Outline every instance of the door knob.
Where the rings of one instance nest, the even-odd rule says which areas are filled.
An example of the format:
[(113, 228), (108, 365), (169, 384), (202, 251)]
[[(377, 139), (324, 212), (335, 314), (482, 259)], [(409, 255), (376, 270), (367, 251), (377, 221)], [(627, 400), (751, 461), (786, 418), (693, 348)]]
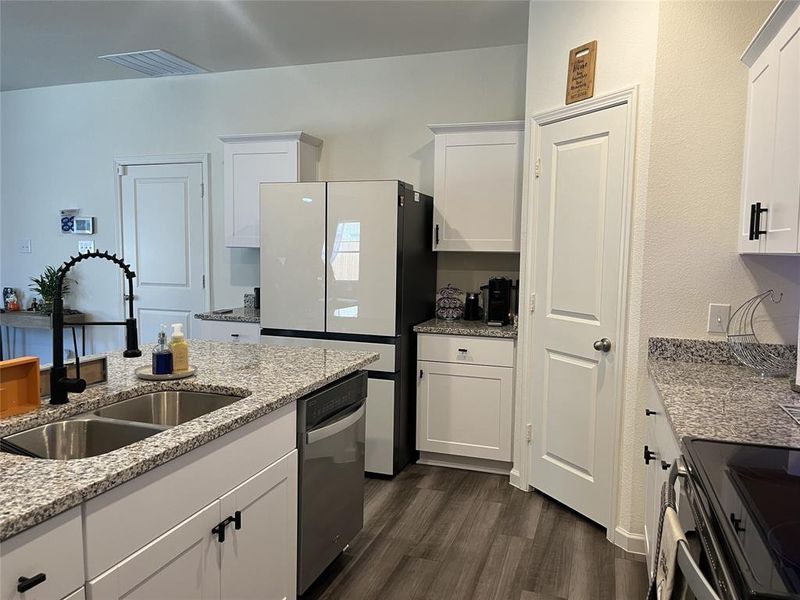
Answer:
[(593, 343), (593, 348), (597, 351), (601, 351), (606, 353), (610, 351), (612, 346), (612, 343), (610, 339), (604, 337), (603, 339), (597, 340)]

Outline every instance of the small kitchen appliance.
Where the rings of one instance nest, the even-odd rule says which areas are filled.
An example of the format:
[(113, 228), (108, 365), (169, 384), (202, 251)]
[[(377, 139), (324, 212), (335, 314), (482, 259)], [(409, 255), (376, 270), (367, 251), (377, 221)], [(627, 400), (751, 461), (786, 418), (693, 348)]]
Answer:
[(487, 324), (491, 326), (503, 326), (510, 324), (510, 318), (512, 294), (512, 280), (505, 277), (494, 277), (489, 279), (488, 285), (487, 312)]
[(482, 319), (483, 315), (483, 310), (480, 304), (481, 294), (478, 292), (474, 292), (470, 293), (467, 293), (464, 308), (464, 320), (469, 321), (477, 321)]

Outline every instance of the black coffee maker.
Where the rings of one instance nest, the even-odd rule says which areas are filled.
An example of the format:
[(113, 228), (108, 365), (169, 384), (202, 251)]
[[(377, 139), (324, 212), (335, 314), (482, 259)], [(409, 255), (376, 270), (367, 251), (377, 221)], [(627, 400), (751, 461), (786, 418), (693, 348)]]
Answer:
[(483, 309), (480, 304), (481, 292), (471, 292), (466, 295), (463, 320), (468, 321), (480, 321), (483, 317)]
[(511, 279), (504, 277), (494, 277), (489, 279), (488, 284), (487, 304), (486, 308), (487, 314), (487, 324), (490, 326), (502, 326), (510, 324), (511, 314), (512, 290), (513, 284)]

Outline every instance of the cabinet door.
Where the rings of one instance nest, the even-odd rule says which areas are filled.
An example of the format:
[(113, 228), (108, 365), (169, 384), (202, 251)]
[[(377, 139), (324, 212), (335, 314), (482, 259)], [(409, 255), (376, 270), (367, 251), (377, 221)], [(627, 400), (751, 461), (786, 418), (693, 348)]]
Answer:
[(365, 468), (366, 472), (388, 475), (394, 475), (394, 426), (395, 388), (396, 384), (394, 380), (369, 378), (368, 383), (368, 392), (366, 404), (365, 449)]
[(326, 184), (321, 182), (310, 183), (268, 184), (261, 186), (261, 236), (262, 240), (260, 265), (261, 273), (261, 327), (322, 332), (325, 326), (325, 248)]
[(480, 132), (439, 134), (435, 137), (434, 250), (451, 251), (519, 252), (523, 131)]
[(505, 461), (511, 461), (513, 369), (509, 368), (420, 361), (418, 365), (420, 376), (418, 381), (417, 446), (418, 450)]
[(776, 90), (777, 98), (775, 109), (775, 136), (771, 180), (771, 190), (767, 222), (766, 253), (800, 253), (800, 79), (800, 9), (796, 9), (793, 15), (780, 31), (773, 42), (774, 48), (770, 47), (771, 57), (777, 76)]
[(86, 586), (89, 600), (159, 600), (170, 599), (203, 600), (220, 598), (220, 574), (218, 542), (211, 531), (220, 520), (220, 502), (216, 501), (200, 511), (90, 582)]
[(260, 244), (259, 219), (259, 187), (262, 182), (284, 182), (297, 181), (297, 142), (274, 142), (226, 143), (224, 152), (225, 222), (226, 247), (249, 247), (258, 248)]
[[(754, 205), (758, 203), (769, 212), (771, 196), (771, 186), (775, 125), (777, 84), (777, 73), (774, 63), (774, 53), (768, 50), (749, 69), (743, 181), (742, 186), (743, 197), (741, 214), (740, 253), (756, 253), (764, 251), (766, 238), (763, 234), (757, 240), (750, 240), (751, 212)], [(761, 216), (761, 231), (766, 229), (766, 218)]]
[(360, 182), (331, 182), (327, 184), (327, 285), (326, 330), (332, 332), (389, 336), (396, 336), (396, 291), (398, 248), (398, 181), (364, 181)]
[(296, 599), (297, 511), (297, 451), (295, 450), (252, 477), (221, 498), (222, 517), (234, 516), (236, 511), (240, 511), (241, 527), (238, 531), (232, 524), (227, 527), (225, 543), (220, 544), (222, 570), (221, 589), (222, 598), (274, 600)]

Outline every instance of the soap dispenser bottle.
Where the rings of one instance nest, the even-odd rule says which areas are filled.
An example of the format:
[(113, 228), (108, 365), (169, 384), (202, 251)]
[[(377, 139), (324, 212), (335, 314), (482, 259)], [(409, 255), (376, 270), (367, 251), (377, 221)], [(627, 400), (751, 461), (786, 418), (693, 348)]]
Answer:
[(157, 340), (157, 345), (152, 355), (152, 371), (154, 375), (170, 375), (173, 371), (173, 355), (170, 349), (167, 345), (166, 326), (162, 324)]
[(182, 330), (183, 324), (175, 322), (172, 326), (172, 335), (170, 345), (173, 358), (173, 367), (174, 371), (187, 371), (189, 368), (189, 347)]

